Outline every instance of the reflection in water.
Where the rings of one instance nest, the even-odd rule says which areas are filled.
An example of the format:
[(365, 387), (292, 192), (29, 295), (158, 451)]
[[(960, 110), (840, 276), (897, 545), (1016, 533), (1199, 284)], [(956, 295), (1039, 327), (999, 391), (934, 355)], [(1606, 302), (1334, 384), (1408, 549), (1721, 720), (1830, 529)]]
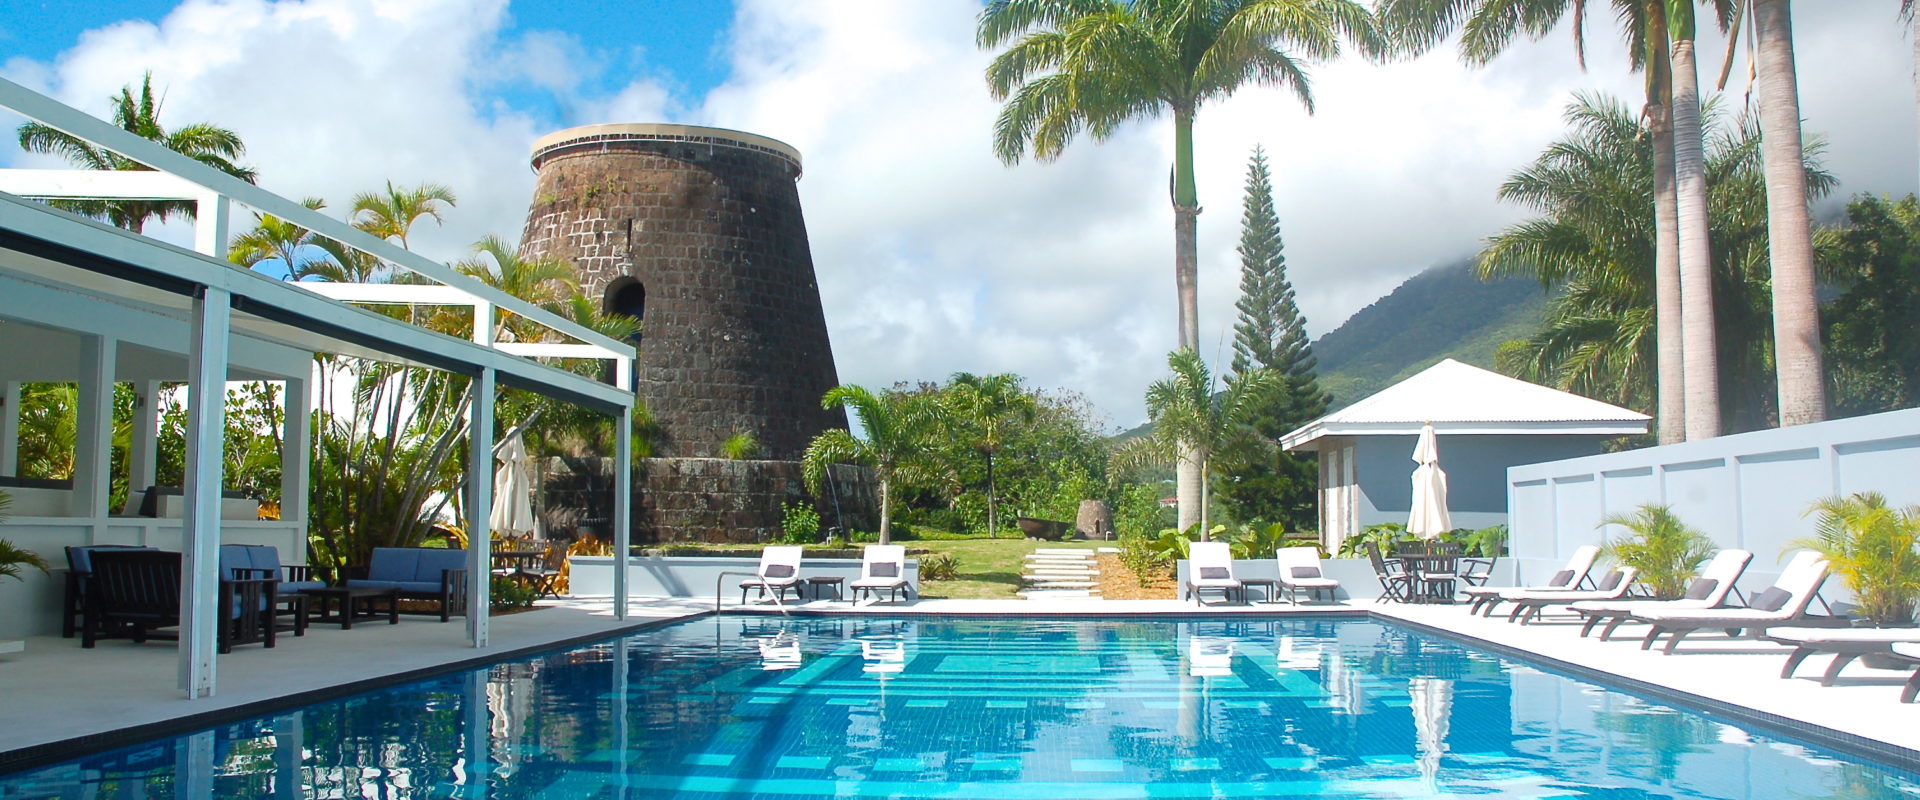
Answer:
[(873, 796), (1010, 798), (1184, 796), (1399, 798), (1444, 795), (1886, 800), (1915, 794), (1914, 776), (1833, 756), (1380, 624), (1309, 619), (1198, 622), (706, 618), (587, 648), (437, 678), (0, 778), (0, 798), (200, 800), (204, 798), (456, 798), (498, 800)]

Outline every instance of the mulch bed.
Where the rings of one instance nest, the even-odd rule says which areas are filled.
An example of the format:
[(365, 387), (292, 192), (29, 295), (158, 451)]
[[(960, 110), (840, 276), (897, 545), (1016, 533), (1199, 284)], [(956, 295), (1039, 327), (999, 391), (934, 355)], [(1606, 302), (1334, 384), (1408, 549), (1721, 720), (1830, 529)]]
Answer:
[(1100, 576), (1099, 584), (1102, 600), (1177, 599), (1177, 584), (1170, 575), (1158, 577), (1147, 586), (1142, 587), (1132, 571), (1127, 568), (1116, 554), (1101, 554), (1096, 557)]

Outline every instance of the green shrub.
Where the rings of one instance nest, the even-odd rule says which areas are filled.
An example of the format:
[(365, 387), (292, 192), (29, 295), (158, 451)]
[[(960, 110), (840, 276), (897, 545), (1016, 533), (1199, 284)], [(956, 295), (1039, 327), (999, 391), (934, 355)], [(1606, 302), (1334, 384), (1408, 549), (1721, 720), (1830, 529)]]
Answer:
[(1264, 524), (1256, 522), (1219, 533), (1216, 538), (1229, 542), (1233, 559), (1252, 559), (1273, 558), (1276, 550), (1286, 545), (1286, 531), (1283, 523)]
[(1644, 504), (1630, 514), (1608, 516), (1600, 525), (1620, 525), (1629, 531), (1628, 535), (1606, 541), (1602, 552), (1612, 561), (1622, 566), (1635, 567), (1638, 571), (1637, 580), (1647, 585), (1658, 599), (1679, 598), (1696, 575), (1699, 565), (1717, 550), (1711, 539), (1684, 523), (1666, 505)]
[(736, 431), (722, 443), (721, 452), (726, 459), (745, 460), (757, 458), (761, 450), (761, 446), (756, 436), (750, 431)]
[(958, 575), (958, 563), (954, 556), (947, 554), (930, 554), (919, 557), (919, 578), (923, 581), (939, 581), (955, 579)]
[(1338, 555), (1343, 558), (1363, 558), (1367, 556), (1366, 544), (1373, 543), (1379, 546), (1383, 554), (1390, 553), (1398, 542), (1411, 541), (1414, 537), (1407, 533), (1404, 523), (1381, 523), (1363, 529), (1357, 534), (1348, 537), (1342, 541)]
[(782, 535), (779, 542), (786, 544), (805, 544), (814, 542), (819, 537), (821, 516), (810, 504), (802, 502), (783, 503)]
[(491, 608), (497, 610), (507, 610), (530, 607), (538, 598), (538, 592), (531, 584), (505, 576), (494, 575), (491, 581)]
[(1788, 547), (1812, 549), (1826, 557), (1834, 574), (1838, 575), (1855, 597), (1858, 613), (1878, 626), (1911, 622), (1920, 586), (1920, 507), (1889, 508), (1882, 494), (1864, 491), (1845, 498), (1831, 497), (1816, 502), (1806, 513), (1816, 517), (1816, 536), (1789, 541)]
[(1121, 534), (1119, 539), (1121, 550), (1119, 560), (1134, 576), (1141, 587), (1149, 586), (1156, 577), (1164, 576), (1172, 569), (1173, 563), (1158, 546), (1155, 538), (1138, 532)]

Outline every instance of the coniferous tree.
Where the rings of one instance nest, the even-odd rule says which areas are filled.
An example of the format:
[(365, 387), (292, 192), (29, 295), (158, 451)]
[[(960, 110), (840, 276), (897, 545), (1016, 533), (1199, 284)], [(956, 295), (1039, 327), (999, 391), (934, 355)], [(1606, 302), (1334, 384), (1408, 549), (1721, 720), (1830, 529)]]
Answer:
[[(1269, 442), (1325, 413), (1330, 397), (1317, 386), (1316, 365), (1286, 270), (1283, 243), (1273, 202), (1270, 176), (1264, 151), (1257, 147), (1250, 161), (1244, 204), (1241, 242), (1242, 276), (1230, 382), (1256, 369), (1266, 369), (1279, 376), (1271, 389), (1259, 396), (1251, 423), (1261, 438)], [(1285, 522), (1292, 531), (1315, 525), (1317, 478), (1312, 456), (1268, 452), (1223, 453), (1217, 491), (1224, 506), (1237, 521)]]

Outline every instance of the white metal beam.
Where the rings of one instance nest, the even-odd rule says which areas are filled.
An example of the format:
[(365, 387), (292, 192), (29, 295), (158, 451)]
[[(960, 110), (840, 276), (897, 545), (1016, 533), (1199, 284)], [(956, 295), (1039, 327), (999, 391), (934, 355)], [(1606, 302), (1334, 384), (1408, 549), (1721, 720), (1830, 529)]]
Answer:
[(184, 486), (182, 592), (179, 649), (179, 683), (189, 698), (209, 697), (214, 693), (217, 625), (217, 560), (221, 534), (220, 504), (224, 473), (224, 411), (231, 296), (223, 289), (208, 287), (194, 301), (189, 375)]
[(470, 643), (477, 648), (488, 646), (491, 572), (490, 549), (490, 517), (492, 502), (494, 401), (495, 397), (495, 375), (491, 368), (483, 368), (475, 378), (469, 417), (469, 444), (466, 480), (468, 501), (465, 509), (468, 539), (467, 569), (469, 578), (467, 618)]
[[(280, 519), (288, 521), (306, 521), (310, 463), (313, 454), (311, 400), (308, 380), (290, 379), (284, 382), (283, 406), (284, 412), (281, 461), (282, 469)], [(305, 553), (295, 554), (304, 562)]]
[(383, 305), (473, 305), (482, 302), (472, 294), (453, 287), (421, 284), (395, 284), (347, 283), (320, 281), (304, 281), (291, 284), (302, 289), (339, 301)]
[(116, 199), (153, 201), (176, 200), (197, 200), (209, 190), (177, 176), (166, 172), (143, 170), (6, 169), (0, 171), (0, 190), (25, 197), (48, 199)]

